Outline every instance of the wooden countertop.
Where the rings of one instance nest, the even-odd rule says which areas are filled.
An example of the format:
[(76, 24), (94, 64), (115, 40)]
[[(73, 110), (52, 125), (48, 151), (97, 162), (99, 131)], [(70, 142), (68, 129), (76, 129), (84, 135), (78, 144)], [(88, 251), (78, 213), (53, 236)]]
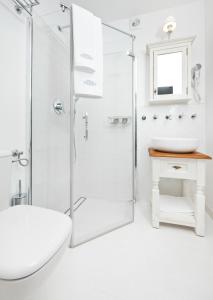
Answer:
[(152, 149), (154, 148), (149, 148), (149, 156), (154, 157), (174, 158), (197, 159), (206, 159), (210, 160), (213, 158), (208, 155), (199, 152), (189, 153), (181, 153), (163, 152), (159, 151)]

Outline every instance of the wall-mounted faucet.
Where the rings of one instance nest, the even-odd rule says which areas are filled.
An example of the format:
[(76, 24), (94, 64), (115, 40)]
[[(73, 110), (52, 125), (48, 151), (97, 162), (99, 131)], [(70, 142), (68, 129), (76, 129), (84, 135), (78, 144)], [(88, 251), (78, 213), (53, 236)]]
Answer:
[(197, 114), (195, 113), (191, 115), (191, 118), (194, 119), (197, 117)]
[(157, 120), (158, 119), (158, 115), (154, 114), (153, 116), (153, 120)]
[(184, 115), (183, 113), (179, 114), (178, 117), (179, 119), (183, 119)]

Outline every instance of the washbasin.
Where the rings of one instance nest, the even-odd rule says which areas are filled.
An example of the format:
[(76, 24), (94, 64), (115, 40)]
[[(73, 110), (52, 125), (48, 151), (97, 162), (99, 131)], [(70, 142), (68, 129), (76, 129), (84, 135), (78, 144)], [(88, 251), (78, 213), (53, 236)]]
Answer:
[(191, 153), (196, 151), (199, 146), (199, 140), (195, 138), (168, 138), (154, 137), (156, 138), (152, 138), (151, 145), (152, 148), (156, 150), (165, 152), (182, 153)]

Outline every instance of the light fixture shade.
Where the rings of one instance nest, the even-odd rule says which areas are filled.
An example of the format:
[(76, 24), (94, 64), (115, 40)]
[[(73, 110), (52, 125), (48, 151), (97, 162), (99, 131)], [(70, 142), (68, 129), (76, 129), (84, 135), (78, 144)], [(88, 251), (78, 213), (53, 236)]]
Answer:
[(166, 20), (164, 25), (163, 27), (163, 31), (166, 33), (172, 33), (176, 28), (177, 24), (175, 18), (171, 16), (169, 16)]

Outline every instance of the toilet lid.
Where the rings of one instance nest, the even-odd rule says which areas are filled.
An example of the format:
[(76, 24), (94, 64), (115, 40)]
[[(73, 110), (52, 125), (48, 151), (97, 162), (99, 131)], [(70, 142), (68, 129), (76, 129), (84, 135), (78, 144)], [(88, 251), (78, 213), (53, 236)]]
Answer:
[(18, 206), (12, 207), (0, 212), (0, 279), (9, 280), (15, 280), (23, 278), (33, 274), (46, 264), (57, 252), (60, 249), (71, 233), (71, 219), (67, 216), (61, 213), (48, 209), (31, 206), (20, 205)]

